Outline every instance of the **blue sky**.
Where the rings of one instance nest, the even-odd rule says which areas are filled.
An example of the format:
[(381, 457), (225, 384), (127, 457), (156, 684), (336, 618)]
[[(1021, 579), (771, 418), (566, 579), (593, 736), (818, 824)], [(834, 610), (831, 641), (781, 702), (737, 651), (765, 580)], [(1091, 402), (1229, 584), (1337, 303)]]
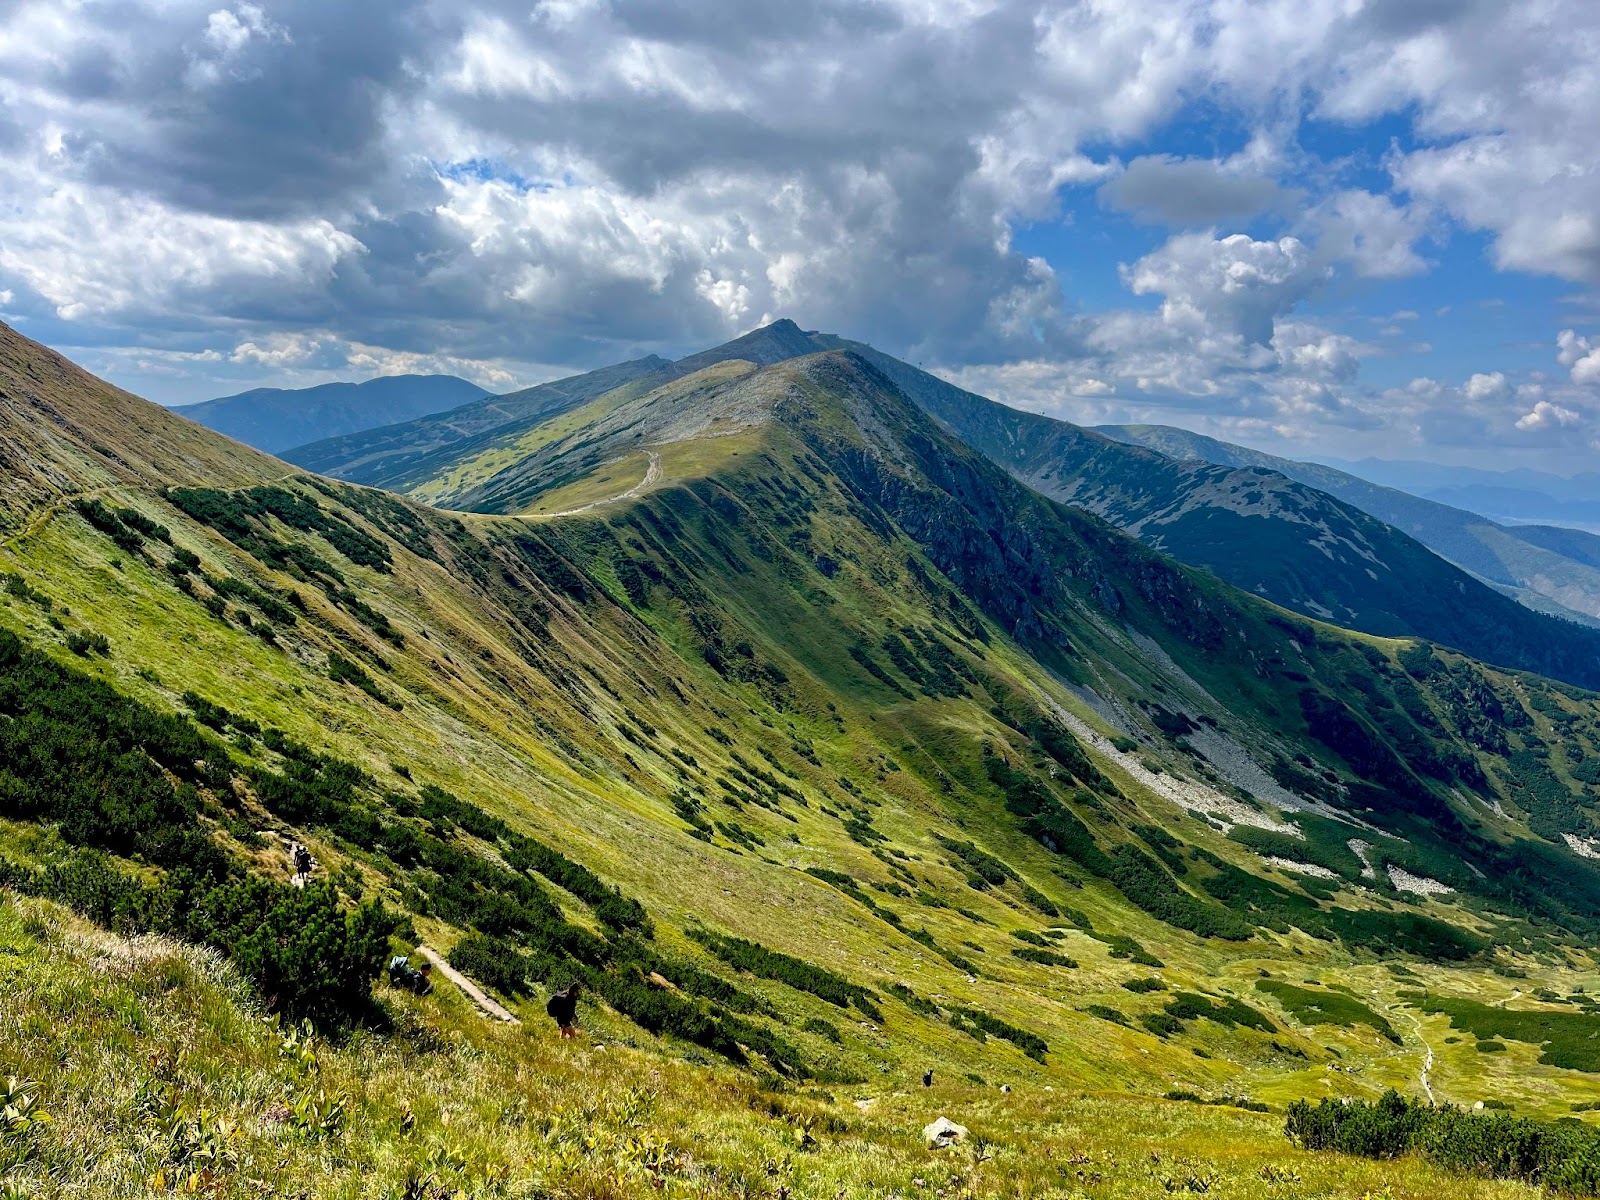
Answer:
[(17, 0), (0, 15), (0, 316), (135, 392), (174, 404), (264, 385), (291, 387), (405, 371), (446, 371), (504, 390), (643, 353), (686, 354), (780, 316), (871, 342), (1003, 401), (1083, 422), (1160, 421), (1287, 453), (1587, 469), (1600, 432), (1600, 8), (1585, 0), (1517, 6), (1480, 0), (741, 0), (345, 0), (108, 0), (91, 6)]

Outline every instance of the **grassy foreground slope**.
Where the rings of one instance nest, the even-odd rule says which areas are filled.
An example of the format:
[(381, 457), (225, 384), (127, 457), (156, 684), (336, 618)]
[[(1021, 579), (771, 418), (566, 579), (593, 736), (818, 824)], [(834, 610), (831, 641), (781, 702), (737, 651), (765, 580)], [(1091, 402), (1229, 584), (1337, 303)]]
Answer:
[[(885, 1089), (860, 1107), (816, 1094), (775, 1094), (739, 1071), (686, 1064), (678, 1057), (618, 1042), (600, 1017), (591, 1042), (580, 1046), (485, 1022), (445, 988), (428, 1000), (386, 991), (395, 1029), (333, 1044), (269, 1022), (247, 985), (218, 957), (158, 938), (119, 939), (50, 904), (0, 895), (0, 1035), (8, 1069), (41, 1083), (36, 1104), (53, 1119), (0, 1150), (13, 1155), (3, 1176), (14, 1195), (356, 1197), (908, 1196), (1151, 1197), (1202, 1192), (1220, 1196), (1461, 1197), (1466, 1200), (1507, 1200), (1539, 1194), (1532, 1187), (1452, 1177), (1422, 1162), (1384, 1163), (1297, 1151), (1280, 1135), (1281, 1116), (1182, 1102), (1071, 1090), (1010, 1095), (942, 1075), (931, 1089)], [(919, 1128), (940, 1112), (958, 1115), (975, 1140), (954, 1150), (928, 1151)]]
[[(51, 1060), (62, 1018), (29, 979), (73, 964), (72, 939), (27, 934), (7, 963), (5, 1007), (33, 1038), (0, 1069), (38, 1078), (49, 1103), (101, 1130), (120, 1176), (65, 1175), (80, 1194), (140, 1194), (149, 1129), (97, 1107), (80, 1064), (143, 1051), (162, 1006), (213, 1005), (238, 1045), (198, 1037), (181, 1081), (309, 1175), (285, 1193), (378, 1195), (452, 1138), (474, 1139), (484, 1165), (555, 1170), (554, 1113), (476, 1123), (521, 1092), (582, 1111), (598, 1051), (554, 1043), (541, 1004), (550, 987), (585, 979), (584, 1021), (606, 1046), (605, 1103), (662, 1073), (667, 1115), (626, 1126), (697, 1161), (716, 1160), (668, 1130), (691, 1107), (691, 1128), (729, 1127), (728, 1162), (795, 1145), (796, 1195), (948, 1186), (949, 1164), (916, 1148), (920, 1126), (942, 1112), (1026, 1156), (1060, 1144), (1071, 1168), (1049, 1185), (1063, 1194), (1147, 1195), (1180, 1176), (1130, 1164), (1109, 1128), (1253, 1195), (1290, 1155), (1267, 1118), (1157, 1097), (1169, 1091), (1266, 1102), (1419, 1087), (1431, 1049), (1435, 1092), (1554, 1117), (1600, 1096), (1596, 1065), (1507, 1034), (1505, 1054), (1480, 1053), (1424, 995), (1586, 1019), (1597, 874), (1577, 853), (1596, 833), (1585, 764), (1600, 756), (1600, 724), (1590, 695), (1432, 650), (1314, 625), (1165, 560), (1096, 520), (1041, 498), (944, 434), (859, 358), (831, 353), (767, 367), (716, 365), (630, 399), (551, 457), (548, 476), (518, 476), (515, 502), (566, 511), (559, 497), (614, 461), (656, 455), (661, 474), (637, 495), (560, 519), (443, 513), (295, 472), (110, 390), (17, 338), (25, 366), (0, 378), (0, 420), (37, 479), (3, 535), (0, 625), (20, 635), (32, 676), (69, 689), (97, 679), (152, 713), (191, 713), (204, 750), (170, 764), (177, 814), (219, 853), (221, 878), (287, 879), (278, 833), (306, 840), (342, 906), (379, 900), (401, 919), (391, 944), (449, 951), (528, 1023), (490, 1029), (447, 984), (420, 1004), (384, 988), (327, 1064), (325, 1093), (364, 1115), (325, 1137), (277, 1132), (283, 1078), (249, 1066), (279, 1047), (230, 1015), (272, 1002), (238, 955), (227, 979), (175, 968), (135, 1003), (107, 982), (63, 991), (116, 1016), (85, 1022), (82, 1056)], [(122, 848), (7, 775), (0, 852), (25, 890), (55, 892), (127, 929), (171, 928), (158, 911), (98, 904), (84, 878), (176, 888), (184, 873), (155, 843)], [(758, 1085), (821, 1121), (834, 1140), (749, 1116)], [(983, 1177), (978, 1194), (1040, 1194), (1054, 1156)], [(1381, 1175), (1340, 1163), (1314, 1168), (1321, 1194), (1359, 1195)], [(23, 1178), (42, 1190), (48, 1163), (86, 1162), (47, 1128)], [(407, 1070), (422, 1074), (413, 1141), (390, 1097)], [(41, 900), (21, 900), (6, 920), (57, 922), (94, 939)], [(679, 1186), (739, 1195), (733, 1176), (688, 1174)], [(110, 471), (96, 451), (139, 429)], [(432, 1093), (477, 1097), (455, 1110), (428, 1109)], [(611, 1195), (592, 1180), (554, 1189)]]

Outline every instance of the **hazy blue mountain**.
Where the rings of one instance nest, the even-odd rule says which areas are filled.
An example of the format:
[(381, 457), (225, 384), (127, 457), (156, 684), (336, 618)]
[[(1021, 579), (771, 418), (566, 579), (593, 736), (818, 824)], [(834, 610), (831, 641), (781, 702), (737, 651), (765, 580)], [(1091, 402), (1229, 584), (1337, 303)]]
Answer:
[(1590, 471), (1568, 476), (1527, 468), (1518, 468), (1504, 471), (1415, 461), (1368, 458), (1353, 461), (1327, 457), (1323, 462), (1369, 481), (1423, 495), (1430, 495), (1438, 490), (1463, 486), (1508, 488), (1539, 493), (1557, 500), (1600, 501), (1600, 472)]
[(175, 409), (182, 416), (256, 448), (275, 454), (310, 442), (451, 409), (486, 396), (486, 390), (459, 377), (444, 375), (400, 375), (379, 377), (360, 383), (330, 383), (302, 389), (260, 388)]
[(1513, 523), (1536, 522), (1567, 526), (1591, 531), (1600, 526), (1600, 500), (1558, 498), (1546, 492), (1525, 488), (1473, 483), (1469, 483), (1431, 490), (1427, 495), (1429, 499), (1482, 513), (1493, 518)]

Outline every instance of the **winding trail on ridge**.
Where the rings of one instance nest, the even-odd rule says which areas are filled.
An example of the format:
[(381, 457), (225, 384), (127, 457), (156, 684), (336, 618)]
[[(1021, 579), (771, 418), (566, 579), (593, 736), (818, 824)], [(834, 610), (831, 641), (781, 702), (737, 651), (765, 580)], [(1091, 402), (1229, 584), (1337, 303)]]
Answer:
[(647, 472), (640, 482), (622, 493), (567, 510), (536, 515), (541, 518), (554, 518), (581, 514), (616, 502), (633, 498), (661, 480), (662, 474), (660, 454), (650, 450)]

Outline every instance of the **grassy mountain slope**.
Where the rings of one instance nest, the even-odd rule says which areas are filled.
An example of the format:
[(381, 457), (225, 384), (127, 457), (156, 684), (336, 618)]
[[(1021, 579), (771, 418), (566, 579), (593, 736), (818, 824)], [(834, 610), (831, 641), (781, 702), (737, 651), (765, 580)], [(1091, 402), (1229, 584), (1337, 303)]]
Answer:
[[(671, 382), (714, 363), (746, 361), (763, 366), (832, 347), (864, 356), (948, 428), (1042, 493), (1093, 511), (1160, 549), (1295, 611), (1381, 635), (1426, 637), (1503, 666), (1537, 671), (1588, 686), (1600, 685), (1600, 635), (1520, 609), (1393, 527), (1323, 493), (1261, 468), (1232, 469), (1140, 451), (1076, 426), (997, 405), (860, 344), (781, 321), (560, 414), (560, 421), (536, 417), (499, 428), (482, 440), (443, 447), (402, 488), (419, 499), (452, 507), (514, 513), (559, 482), (590, 477), (603, 460), (614, 468), (596, 487), (622, 492), (624, 475), (641, 487), (651, 469), (648, 457), (620, 460), (607, 431), (645, 411), (631, 403), (651, 388), (659, 398), (628, 436), (646, 442), (670, 419)], [(594, 499), (588, 494), (535, 508), (540, 512), (567, 511)], [(1529, 545), (1527, 553), (1554, 557)]]
[(832, 339), (864, 355), (941, 423), (1041, 493), (1093, 511), (1183, 561), (1211, 569), (1225, 580), (1302, 613), (1380, 635), (1427, 637), (1504, 666), (1540, 672), (1589, 686), (1600, 683), (1600, 634), (1519, 607), (1441, 559), (1402, 530), (1340, 500), (1268, 469), (1212, 465), (1192, 457), (1143, 452), (1072, 424), (998, 405), (868, 348)]
[[(299, 1140), (261, 1116), (282, 1083), (270, 1070), (213, 1102), (249, 1122), (249, 1146), (337, 1179), (349, 1195), (397, 1178), (458, 1137), (465, 1160), (592, 1179), (631, 1167), (609, 1157), (567, 1162), (561, 1137), (510, 1150), (477, 1126), (510, 1102), (506, 1077), (553, 1076), (537, 1099), (582, 1107), (594, 1052), (538, 1039), (542, 995), (568, 977), (589, 981), (584, 1022), (621, 1051), (601, 1069), (605, 1111), (583, 1116), (620, 1156), (628, 1128), (737, 1174), (813, 1113), (825, 1134), (783, 1166), (798, 1194), (900, 1187), (941, 1162), (907, 1146), (938, 1109), (997, 1139), (1007, 1162), (1083, 1138), (1108, 1195), (1143, 1195), (1160, 1180), (1126, 1171), (1121, 1150), (1192, 1135), (1185, 1156), (1228, 1129), (1239, 1146), (1194, 1169), (1260, 1172), (1272, 1125), (1215, 1108), (1137, 1104), (1118, 1095), (1250, 1093), (1267, 1102), (1413, 1086), (1431, 1046), (1434, 1090), (1466, 1101), (1489, 1093), (1550, 1117), (1600, 1094), (1600, 1074), (1513, 1037), (1505, 1059), (1447, 1041), (1454, 1016), (1399, 1006), (1415, 988), (1485, 1004), (1589, 982), (1600, 872), (1569, 850), (1597, 834), (1587, 764), (1600, 759), (1600, 711), (1588, 694), (1415, 645), (1352, 635), (1293, 616), (1165, 559), (1095, 518), (1040, 497), (943, 432), (860, 357), (826, 353), (764, 367), (724, 362), (615, 404), (591, 429), (595, 474), (632, 455), (660, 459), (652, 486), (568, 518), (451, 514), (303, 474), (150, 409), (16, 338), (19, 369), (1, 384), (0, 429), (58, 489), (25, 497), (0, 546), (0, 626), (17, 634), (0, 693), (0, 736), (34, 710), (92, 733), (108, 702), (74, 703), (98, 679), (133, 704), (134, 759), (154, 713), (193, 713), (206, 751), (169, 754), (171, 827), (197, 830), (221, 856), (218, 879), (288, 873), (267, 829), (305, 839), (343, 904), (378, 899), (405, 917), (393, 943), (451, 950), (530, 1022), (522, 1034), (482, 1029), (445, 984), (434, 1003), (379, 990), (391, 1034), (365, 1034), (328, 1061), (328, 1082), (382, 1130)], [(185, 878), (150, 821), (116, 845), (22, 775), (7, 779), (0, 851), (17, 886), (104, 908), (103, 878), (176, 886)], [(30, 992), (21, 1063), (76, 1116), (67, 1131), (113, 1128), (100, 1194), (135, 1194), (155, 1155), (132, 1118), (107, 1122), (81, 1071), (115, 1045), (110, 1024), (86, 1024), (85, 1056), (54, 1065), (35, 1039), (81, 974), (80, 930), (29, 901), (0, 918), (24, 963), (55, 962), (57, 984)], [(261, 1001), (194, 972), (180, 963), (126, 978), (158, 1030), (199, 1004), (222, 1029)], [(695, 1112), (706, 1142), (625, 1121), (608, 1107), (630, 1079)], [(275, 1052), (259, 1033), (196, 1040), (179, 1076), (218, 1081)], [(506, 508), (583, 492), (581, 437), (541, 480), (518, 477)], [(108, 476), (93, 441), (125, 428), (150, 430), (136, 469)], [(817, 1093), (751, 1121), (752, 1081), (766, 1073)], [(1362, 999), (1330, 1024), (1295, 992), (1262, 990), (1263, 973), (1333, 1000), (1347, 986)], [(424, 1062), (406, 1140), (394, 1054)], [(1357, 1166), (1313, 1171), (1329, 1193), (1356, 1195), (1374, 1176)], [(45, 405), (79, 416), (46, 445), (33, 430)], [(177, 469), (167, 450), (216, 472), (206, 491)], [(138, 929), (166, 918), (125, 904), (110, 914)], [(930, 1064), (944, 1090), (900, 1096)], [(61, 504), (61, 494), (92, 489), (101, 508)], [(1004, 1080), (1030, 1107), (1010, 1110), (992, 1086)], [(103, 1004), (134, 1004), (108, 980)], [(1125, 1142), (1088, 1131), (1125, 1122)], [(1455, 890), (1417, 894), (1424, 876)]]
[(279, 478), (287, 468), (272, 458), (207, 432), (165, 409), (140, 400), (77, 369), (66, 360), (0, 324), (0, 401), (5, 417), (0, 429), (0, 472), (6, 484), (0, 491), (0, 534), (9, 534), (26, 522), (52, 515), (65, 497), (120, 487), (151, 488), (171, 484), (211, 483), (235, 487)]
[(723, 361), (738, 360), (767, 365), (817, 349), (791, 321), (779, 321), (721, 346), (672, 362), (653, 356), (481, 402), (437, 417), (378, 429), (293, 450), (286, 457), (308, 469), (353, 482), (416, 494), (432, 502), (453, 503), (458, 495), (500, 469), (517, 463), (541, 444), (550, 421), (621, 388), (635, 394), (639, 386), (657, 386)]
[(505, 424), (547, 418), (665, 366), (665, 361), (651, 356), (503, 395), (489, 397), (417, 419), (379, 426), (288, 448), (285, 457), (296, 464), (329, 476), (401, 490), (413, 476), (426, 478), (441, 448), (483, 437)]
[(1469, 511), (1370, 482), (1342, 470), (1320, 464), (1294, 461), (1166, 426), (1107, 426), (1098, 430), (1111, 438), (1146, 446), (1177, 459), (1197, 459), (1226, 466), (1266, 468), (1334, 496), (1406, 532), (1452, 562), (1509, 592), (1529, 607), (1548, 612), (1550, 604), (1559, 605), (1558, 613), (1591, 623), (1600, 617), (1600, 567), (1596, 553), (1600, 541), (1585, 533), (1542, 526), (1505, 526)]
[(485, 390), (463, 379), (445, 375), (401, 375), (375, 378), (361, 383), (330, 383), (302, 389), (259, 388), (178, 409), (185, 418), (271, 453), (278, 453), (307, 443), (418, 418), (476, 402), (485, 397)]

